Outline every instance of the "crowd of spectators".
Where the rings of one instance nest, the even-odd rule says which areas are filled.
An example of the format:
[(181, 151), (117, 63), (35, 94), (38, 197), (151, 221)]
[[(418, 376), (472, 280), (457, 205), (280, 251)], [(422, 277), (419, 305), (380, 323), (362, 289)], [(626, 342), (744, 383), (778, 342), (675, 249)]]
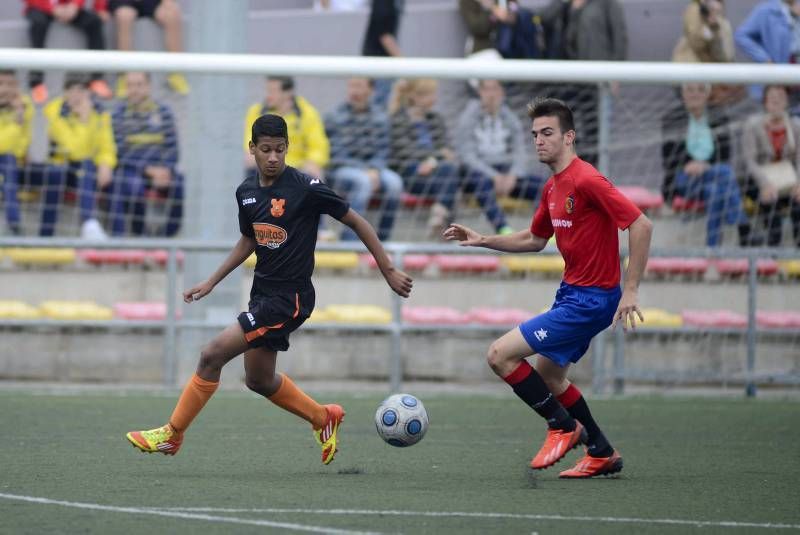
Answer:
[[(250, 123), (266, 111), (286, 118), (291, 141), (286, 163), (329, 182), (360, 212), (377, 208), (379, 237), (390, 239), (404, 194), (418, 196), (430, 204), (428, 230), (436, 237), (453, 217), (460, 194), (472, 195), (496, 233), (512, 231), (498, 198), (507, 197), (535, 201), (545, 178), (532, 172), (525, 125), (505, 98), (506, 86), (495, 80), (478, 81), (458, 117), (443, 117), (437, 105), (438, 83), (433, 79), (391, 80), (350, 79), (341, 103), (324, 115), (296, 90), (292, 77), (268, 77), (263, 98), (245, 112), (245, 169), (254, 168), (247, 148)], [(88, 238), (148, 234), (175, 235), (181, 227), (184, 178), (179, 171), (176, 119), (167, 105), (152, 100), (150, 75), (135, 71), (117, 78), (117, 103), (111, 107), (101, 101), (113, 96), (102, 72), (66, 76), (63, 94), (49, 100), (42, 72), (29, 73), (30, 97), (21, 90), (14, 71), (1, 71), (0, 76), (0, 169), (7, 226), (11, 233), (20, 234), (19, 181), (40, 188), (42, 203), (40, 235), (53, 235), (64, 190), (75, 190), (82, 235)], [(668, 202), (677, 197), (701, 203), (707, 216), (706, 244), (720, 246), (725, 225), (737, 226), (740, 245), (781, 244), (783, 216), (791, 218), (794, 239), (800, 247), (799, 122), (792, 112), (800, 102), (797, 88), (683, 84), (675, 107), (665, 111), (662, 122), (663, 194)], [(626, 60), (628, 46), (624, 12), (619, 0), (554, 0), (535, 12), (512, 0), (459, 0), (458, 7), (469, 35), (465, 54), (574, 60)], [(687, 0), (683, 16), (683, 29), (671, 56), (676, 62), (733, 62), (738, 54), (757, 62), (794, 63), (800, 56), (800, 0), (762, 0), (736, 29), (726, 17), (724, 0)], [(24, 0), (32, 47), (42, 47), (51, 22), (70, 24), (85, 33), (89, 49), (104, 49), (103, 23), (114, 20), (117, 49), (132, 49), (132, 25), (138, 17), (150, 17), (162, 27), (167, 51), (182, 51), (181, 11), (175, 0), (95, 0), (90, 7), (82, 0)], [(316, 10), (370, 10), (362, 46), (364, 56), (401, 56), (399, 30), (404, 8), (403, 0), (317, 0)], [(547, 91), (569, 103), (577, 112), (581, 158), (597, 163), (599, 88), (594, 84), (562, 84)], [(50, 147), (47, 163), (32, 165), (26, 161), (36, 103), (42, 105)], [(158, 229), (144, 228), (145, 201), (156, 198), (168, 204), (166, 222)], [(729, 121), (727, 107), (747, 100), (760, 108), (744, 121)], [(177, 72), (167, 77), (168, 86), (177, 94), (189, 93), (188, 82)], [(98, 208), (108, 211), (106, 230), (98, 221)], [(733, 163), (732, 153), (743, 154), (744, 168)], [(765, 231), (763, 238), (753, 229), (758, 223)], [(618, 88), (610, 84), (610, 94), (618, 96)]]

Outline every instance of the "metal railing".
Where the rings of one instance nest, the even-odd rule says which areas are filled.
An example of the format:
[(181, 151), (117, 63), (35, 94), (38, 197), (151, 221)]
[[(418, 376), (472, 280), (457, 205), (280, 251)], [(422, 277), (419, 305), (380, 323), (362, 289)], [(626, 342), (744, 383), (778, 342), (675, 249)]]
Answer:
[[(53, 326), (107, 329), (164, 329), (162, 376), (165, 385), (174, 386), (177, 378), (177, 358), (176, 343), (179, 330), (189, 328), (225, 328), (230, 322), (178, 319), (179, 289), (178, 252), (228, 252), (233, 244), (229, 242), (182, 240), (135, 239), (92, 242), (76, 239), (0, 238), (0, 248), (22, 248), (39, 247), (109, 249), (158, 249), (167, 251), (165, 300), (167, 311), (165, 321), (97, 320), (0, 319), (0, 328)], [(661, 327), (655, 328), (639, 327), (638, 334), (720, 334), (745, 335), (746, 342), (745, 394), (755, 396), (757, 379), (784, 384), (800, 385), (800, 375), (756, 376), (756, 342), (759, 331), (756, 319), (758, 278), (757, 261), (762, 258), (781, 259), (798, 258), (798, 251), (790, 249), (755, 248), (683, 249), (672, 248), (651, 250), (651, 256), (725, 259), (732, 258), (748, 260), (747, 293), (747, 326), (743, 329), (733, 328)], [(363, 331), (389, 334), (389, 381), (392, 392), (401, 390), (403, 370), (402, 337), (405, 332), (448, 331), (467, 330), (471, 331), (502, 332), (509, 327), (472, 325), (418, 325), (405, 323), (402, 318), (402, 299), (392, 292), (391, 308), (392, 322), (385, 324), (305, 323), (303, 330)], [(622, 393), (627, 379), (658, 378), (659, 372), (645, 373), (627, 370), (625, 364), (625, 336), (621, 328), (613, 332), (606, 331), (598, 335), (592, 347), (593, 363), (593, 392), (604, 393), (609, 377), (613, 382), (613, 393)], [(393, 256), (395, 265), (402, 270), (406, 254), (492, 254), (487, 250), (432, 243), (385, 243), (385, 249)], [(364, 245), (347, 243), (319, 243), (318, 251), (366, 252)], [(799, 329), (771, 329), (767, 332), (777, 335), (800, 335)], [(609, 337), (611, 342), (612, 362), (610, 370), (606, 365)], [(548, 246), (542, 253), (558, 253), (555, 248)], [(621, 254), (623, 273), (626, 253)], [(724, 381), (726, 377), (710, 377), (714, 379)]]

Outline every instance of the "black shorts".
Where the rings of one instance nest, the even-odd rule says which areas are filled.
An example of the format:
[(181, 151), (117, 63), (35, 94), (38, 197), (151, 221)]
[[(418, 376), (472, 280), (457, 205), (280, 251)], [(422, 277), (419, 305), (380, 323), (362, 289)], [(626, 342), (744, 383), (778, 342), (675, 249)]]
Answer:
[(293, 290), (276, 290), (267, 294), (260, 294), (252, 295), (248, 305), (249, 311), (241, 313), (237, 318), (244, 332), (246, 341), (251, 348), (263, 347), (275, 351), (286, 351), (289, 347), (289, 334), (301, 326), (314, 310), (315, 298), (314, 288), (310, 286), (305, 289), (297, 291)]
[(109, 0), (109, 11), (112, 13), (120, 7), (130, 7), (136, 10), (138, 17), (146, 17), (153, 18), (156, 10), (161, 3), (161, 0)]

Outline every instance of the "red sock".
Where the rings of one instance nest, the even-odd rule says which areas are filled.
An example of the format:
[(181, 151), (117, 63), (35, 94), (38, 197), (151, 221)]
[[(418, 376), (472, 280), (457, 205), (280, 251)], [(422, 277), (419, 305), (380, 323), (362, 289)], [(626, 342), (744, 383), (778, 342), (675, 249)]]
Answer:
[(580, 391), (574, 384), (570, 383), (566, 390), (557, 397), (559, 401), (567, 410), (571, 407), (580, 399), (582, 395)]
[(522, 360), (516, 368), (509, 374), (502, 379), (513, 387), (515, 385), (521, 382), (529, 376), (534, 370), (526, 360)]

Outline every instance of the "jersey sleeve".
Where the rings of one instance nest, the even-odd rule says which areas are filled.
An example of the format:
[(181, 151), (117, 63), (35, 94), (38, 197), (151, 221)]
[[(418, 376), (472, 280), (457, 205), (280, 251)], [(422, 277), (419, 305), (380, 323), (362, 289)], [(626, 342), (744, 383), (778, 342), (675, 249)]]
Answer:
[(554, 234), (554, 230), (550, 216), (548, 207), (549, 203), (549, 194), (551, 182), (549, 180), (543, 188), (540, 202), (533, 217), (530, 228), (531, 233), (538, 237), (548, 239)]
[(581, 182), (581, 191), (597, 206), (608, 215), (619, 229), (625, 230), (642, 214), (638, 207), (624, 195), (607, 179), (601, 176), (596, 176)]
[(337, 194), (326, 184), (319, 179), (314, 178), (309, 182), (309, 197), (314, 207), (322, 214), (327, 214), (338, 220), (342, 218), (350, 209), (349, 203)]
[(250, 238), (254, 238), (255, 234), (253, 228), (252, 223), (248, 217), (244, 207), (242, 205), (240, 195), (238, 189), (235, 195), (238, 208), (238, 213), (239, 229), (241, 234), (245, 236)]

